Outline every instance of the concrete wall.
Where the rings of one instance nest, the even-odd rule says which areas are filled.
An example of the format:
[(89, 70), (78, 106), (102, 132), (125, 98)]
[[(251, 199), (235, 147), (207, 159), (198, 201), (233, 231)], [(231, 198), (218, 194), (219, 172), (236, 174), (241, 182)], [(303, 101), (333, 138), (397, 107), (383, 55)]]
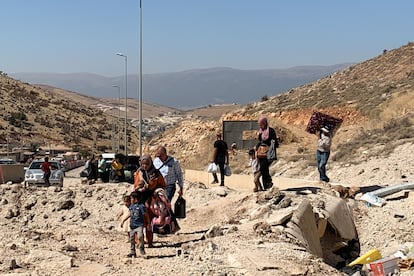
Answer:
[(25, 172), (24, 169), (24, 164), (12, 164), (10, 165), (0, 165), (0, 180), (2, 184), (9, 182), (7, 181), (11, 181), (14, 183), (19, 183), (23, 181)]
[(238, 149), (250, 149), (256, 145), (258, 141), (256, 140), (257, 134), (258, 125), (256, 120), (251, 121), (223, 121), (223, 140), (227, 143), (229, 147), (235, 141)]

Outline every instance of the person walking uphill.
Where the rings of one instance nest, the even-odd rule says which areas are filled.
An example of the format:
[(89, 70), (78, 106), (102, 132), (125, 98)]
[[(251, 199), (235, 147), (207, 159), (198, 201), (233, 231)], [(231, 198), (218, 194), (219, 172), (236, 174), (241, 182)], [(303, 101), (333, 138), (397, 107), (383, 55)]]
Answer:
[[(259, 129), (258, 132), (258, 138), (259, 142), (256, 147), (256, 151), (260, 145), (260, 144), (264, 144), (270, 147), (273, 139), (277, 146), (277, 137), (275, 129), (271, 128), (268, 124), (267, 117), (260, 117), (258, 120)], [(266, 157), (258, 157), (260, 166), (260, 170), (262, 177), (262, 182), (264, 189), (270, 189), (273, 185), (272, 179), (270, 175), (269, 167), (273, 160), (270, 160)]]
[(320, 180), (325, 182), (329, 182), (331, 180), (327, 177), (326, 172), (326, 166), (330, 155), (331, 141), (331, 137), (329, 132), (329, 128), (325, 126), (321, 128), (319, 132), (315, 133), (319, 137), (317, 145), (317, 149), (316, 156), (318, 169), (320, 176)]
[[(214, 143), (214, 147), (213, 158), (214, 159), (209, 162), (217, 164), (220, 170), (220, 174), (221, 178), (220, 186), (224, 186), (225, 170), (225, 165), (229, 165), (229, 160), (228, 147), (227, 143), (223, 140), (222, 141), (222, 137), (221, 133), (217, 133), (216, 137), (216, 141)], [(217, 173), (213, 171), (213, 175), (214, 179), (212, 183), (218, 183), (218, 180)]]
[(178, 193), (181, 197), (183, 193), (183, 177), (181, 168), (178, 160), (171, 156), (167, 155), (167, 150), (163, 145), (157, 148), (156, 157), (153, 162), (155, 167), (159, 170), (163, 177), (166, 183), (166, 188), (165, 192), (169, 201), (172, 202), (176, 189), (176, 185), (180, 186)]

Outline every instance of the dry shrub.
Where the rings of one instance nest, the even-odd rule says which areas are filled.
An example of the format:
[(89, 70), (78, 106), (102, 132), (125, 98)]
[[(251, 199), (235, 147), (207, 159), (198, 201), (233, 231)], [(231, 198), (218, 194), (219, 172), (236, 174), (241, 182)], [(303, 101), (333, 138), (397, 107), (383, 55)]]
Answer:
[(315, 154), (313, 153), (308, 153), (304, 154), (292, 154), (284, 157), (284, 159), (288, 162), (296, 162), (301, 160), (310, 161), (314, 161), (315, 159)]
[(346, 143), (338, 145), (336, 153), (332, 158), (332, 160), (337, 161), (348, 162), (354, 159), (352, 155), (361, 149), (369, 149), (376, 145), (387, 145), (380, 153), (372, 152), (371, 155), (381, 154), (383, 156), (388, 156), (402, 140), (409, 140), (414, 138), (414, 120), (411, 113), (401, 118), (391, 120), (382, 127), (363, 131), (352, 140)]

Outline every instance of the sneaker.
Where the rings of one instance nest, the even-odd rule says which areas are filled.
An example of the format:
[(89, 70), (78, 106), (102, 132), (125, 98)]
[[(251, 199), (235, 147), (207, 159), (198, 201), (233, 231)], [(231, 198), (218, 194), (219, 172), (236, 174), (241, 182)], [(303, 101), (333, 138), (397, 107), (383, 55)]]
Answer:
[(140, 247), (139, 250), (141, 255), (145, 255), (145, 251), (144, 247)]
[(136, 253), (129, 253), (127, 256), (127, 257), (132, 258), (136, 258), (136, 256), (137, 258)]
[(219, 182), (216, 180), (214, 180), (210, 183), (213, 184), (217, 184)]

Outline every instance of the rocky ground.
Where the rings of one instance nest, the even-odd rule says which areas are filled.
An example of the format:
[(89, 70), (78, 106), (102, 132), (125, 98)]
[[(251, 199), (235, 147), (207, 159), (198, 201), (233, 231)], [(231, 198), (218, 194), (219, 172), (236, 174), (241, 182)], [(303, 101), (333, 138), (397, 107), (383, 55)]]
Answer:
[[(53, 187), (36, 187), (24, 188), (21, 184), (0, 185), (0, 274), (7, 275), (156, 275), (173, 273), (180, 275), (346, 275), (306, 251), (303, 246), (283, 233), (283, 226), (269, 224), (279, 211), (273, 207), (265, 208), (275, 196), (277, 190), (255, 193), (186, 182), (184, 194), (187, 201), (187, 218), (178, 220), (182, 229), (174, 235), (155, 237), (155, 248), (147, 248), (145, 258), (130, 259), (125, 256), (129, 251), (126, 234), (118, 230), (116, 215), (120, 209), (123, 195), (131, 190), (130, 184), (82, 184), (78, 169), (67, 173), (63, 188)], [(348, 199), (354, 207), (354, 216), (361, 246), (361, 254), (377, 247), (384, 256), (392, 254), (404, 243), (414, 242), (414, 215), (412, 209), (414, 201), (414, 190), (405, 198), (402, 192), (386, 197), (386, 204), (382, 207), (367, 206), (363, 201)], [(329, 175), (335, 183), (365, 187), (414, 181), (414, 169), (412, 165), (413, 144), (400, 145), (389, 158), (372, 158), (356, 165), (328, 168)], [(327, 186), (322, 186), (316, 192), (309, 190), (294, 191), (282, 190), (283, 194), (292, 201), (289, 208), (294, 208), (306, 198), (313, 202), (324, 200), (335, 193)], [(292, 165), (280, 162), (280, 168), (285, 166), (285, 176), (315, 179), (312, 169), (296, 172)], [(401, 274), (414, 276), (414, 268)]]

